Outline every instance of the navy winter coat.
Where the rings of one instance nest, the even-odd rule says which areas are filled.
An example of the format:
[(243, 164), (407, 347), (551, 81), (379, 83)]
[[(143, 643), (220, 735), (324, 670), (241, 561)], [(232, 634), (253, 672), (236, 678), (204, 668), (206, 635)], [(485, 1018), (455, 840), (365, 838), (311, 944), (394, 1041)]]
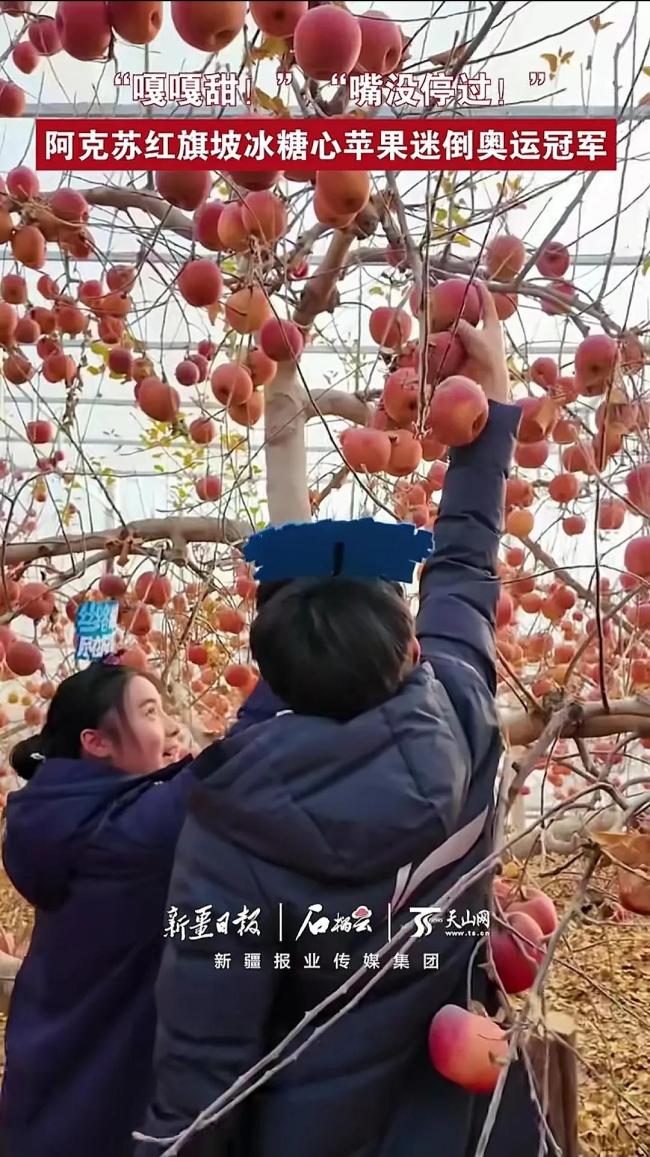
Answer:
[[(372, 976), (372, 958), (388, 940), (388, 912), (417, 866), (454, 833), (487, 811), (488, 819), (475, 843), (454, 866), (431, 874), (392, 918), (392, 932), (412, 918), (411, 906), (429, 906), (489, 850), (494, 789), (501, 749), (495, 706), (494, 618), (498, 589), (496, 567), (505, 485), (520, 411), (492, 403), (489, 423), (477, 443), (452, 453), (435, 532), (436, 550), (423, 571), (417, 630), (424, 660), (395, 698), (346, 724), (284, 713), (205, 751), (193, 767), (198, 784), (178, 846), (168, 901), (176, 924), (170, 927), (157, 992), (159, 1018), (155, 1068), (156, 1092), (141, 1132), (158, 1138), (176, 1135), (365, 962)], [(445, 921), (415, 944), (406, 967), (396, 967), (300, 1056), (216, 1125), (195, 1135), (180, 1149), (184, 1157), (387, 1157), (472, 1157), (490, 1097), (470, 1095), (435, 1074), (427, 1056), (427, 1031), (434, 1013), (447, 1002), (464, 1004), (475, 935), (450, 936)], [(489, 1155), (530, 1157), (537, 1152), (537, 1132), (520, 1071), (514, 1068)], [(488, 908), (488, 883), (471, 888), (456, 906), (456, 922)], [(313, 917), (330, 917), (328, 931), (299, 934), (310, 905), (323, 906)], [(472, 994), (488, 1004), (492, 998), (484, 971), (475, 967)], [(259, 910), (259, 934), (236, 917)], [(159, 1146), (140, 1141), (136, 1157), (160, 1153)], [(424, 953), (439, 955), (439, 969), (425, 967)], [(361, 909), (371, 909), (370, 932), (363, 932)], [(196, 914), (203, 908), (206, 921), (197, 927)]]
[[(17, 976), (11, 1001), (6, 1036), (6, 1073), (0, 1097), (0, 1153), (6, 1157), (125, 1157), (132, 1152), (131, 1132), (139, 1122), (149, 1100), (155, 1024), (154, 987), (163, 946), (162, 925), (175, 845), (184, 820), (188, 794), (193, 782), (188, 760), (154, 775), (134, 777), (94, 761), (48, 759), (27, 785), (7, 798), (4, 866), (17, 891), (37, 909), (29, 952)], [(267, 694), (262, 684), (249, 700), (250, 719), (257, 722)], [(245, 727), (249, 719), (244, 709), (238, 727)]]

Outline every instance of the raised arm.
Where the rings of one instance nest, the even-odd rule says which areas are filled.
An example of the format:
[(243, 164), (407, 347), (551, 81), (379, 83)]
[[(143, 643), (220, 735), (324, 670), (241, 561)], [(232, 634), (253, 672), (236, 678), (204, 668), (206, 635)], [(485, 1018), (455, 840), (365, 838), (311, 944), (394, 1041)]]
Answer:
[(505, 485), (513, 453), (520, 410), (508, 404), (509, 385), (502, 333), (491, 294), (481, 285), (484, 323), (481, 331), (461, 321), (457, 330), (469, 355), (462, 372), (480, 383), (489, 400), (489, 419), (479, 438), (468, 446), (451, 449), (438, 517), (434, 526), (435, 550), (422, 571), (417, 631), (424, 661), (429, 661), (454, 698), (469, 693), (468, 674), (493, 696), (496, 689), (495, 650), (494, 638), (496, 605), (498, 597), (497, 555), (504, 514)]

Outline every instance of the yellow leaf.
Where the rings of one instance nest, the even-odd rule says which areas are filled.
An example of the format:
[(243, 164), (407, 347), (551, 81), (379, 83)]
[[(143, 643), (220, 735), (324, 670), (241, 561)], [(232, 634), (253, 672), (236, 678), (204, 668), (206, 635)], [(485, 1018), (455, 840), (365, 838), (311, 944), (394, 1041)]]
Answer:
[(645, 259), (642, 266), (642, 274), (645, 275), (650, 271), (650, 254)]
[(456, 233), (453, 238), (453, 243), (460, 245), (464, 247), (470, 247), (471, 243), (470, 239), (465, 235), (460, 233)]
[(541, 58), (548, 62), (551, 76), (552, 77), (556, 74), (558, 67), (558, 58), (555, 54), (551, 53), (544, 53), (546, 54), (541, 54)]
[(125, 375), (118, 373), (114, 371), (109, 371), (109, 377), (111, 380), (124, 381), (125, 379)]
[(637, 869), (646, 869), (650, 867), (650, 833), (629, 831), (615, 833), (607, 832), (598, 832), (590, 833), (592, 841), (598, 845), (607, 857), (615, 863), (621, 863)]
[(279, 117), (286, 117), (290, 116), (289, 110), (286, 104), (278, 97), (272, 97), (259, 88), (255, 88), (252, 101), (265, 111), (272, 113)]
[(109, 351), (108, 347), (105, 344), (98, 340), (91, 342), (90, 347), (91, 351), (96, 354), (103, 357), (108, 355)]
[(245, 63), (252, 63), (266, 59), (280, 58), (287, 52), (288, 48), (286, 40), (278, 37), (266, 36), (259, 47), (252, 48)]
[(650, 77), (650, 66), (647, 66), (642, 69), (643, 75)]

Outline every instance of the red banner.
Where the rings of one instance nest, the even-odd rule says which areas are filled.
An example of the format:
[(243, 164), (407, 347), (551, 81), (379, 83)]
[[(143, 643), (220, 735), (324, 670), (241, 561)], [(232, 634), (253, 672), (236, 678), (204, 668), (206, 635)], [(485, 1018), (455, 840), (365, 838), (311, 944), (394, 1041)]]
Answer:
[(616, 119), (439, 119), (435, 118), (379, 119), (349, 117), (305, 120), (261, 118), (193, 119), (37, 119), (36, 124), (36, 168), (43, 171), (95, 171), (200, 169), (230, 172), (289, 168), (293, 171), (336, 170), (508, 170), (565, 171), (616, 170)]

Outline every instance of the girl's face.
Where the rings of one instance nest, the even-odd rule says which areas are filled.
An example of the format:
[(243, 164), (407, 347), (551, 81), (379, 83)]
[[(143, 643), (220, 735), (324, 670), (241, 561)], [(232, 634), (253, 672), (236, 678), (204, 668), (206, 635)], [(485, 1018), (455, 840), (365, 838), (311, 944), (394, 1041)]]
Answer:
[(121, 712), (115, 712), (108, 727), (83, 732), (81, 737), (83, 753), (104, 760), (128, 774), (140, 775), (153, 773), (172, 761), (170, 755), (174, 749), (173, 736), (176, 726), (165, 714), (159, 692), (147, 678), (136, 674), (127, 684)]

